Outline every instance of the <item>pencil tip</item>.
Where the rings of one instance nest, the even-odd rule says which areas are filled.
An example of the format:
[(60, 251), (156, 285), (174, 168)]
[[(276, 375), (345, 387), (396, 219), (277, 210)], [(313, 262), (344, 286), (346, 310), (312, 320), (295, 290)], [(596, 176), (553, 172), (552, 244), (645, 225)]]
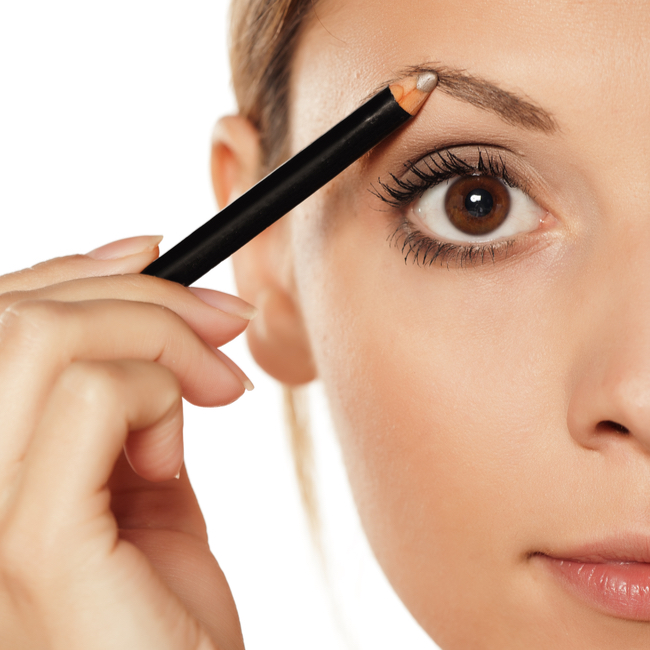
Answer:
[(430, 93), (437, 86), (438, 82), (438, 76), (435, 72), (431, 71), (420, 74), (417, 79), (417, 83), (416, 88), (420, 91), (426, 93)]
[(403, 109), (412, 115), (414, 115), (418, 112), (438, 83), (439, 79), (437, 73), (433, 71), (427, 71), (417, 75), (413, 75), (402, 79), (390, 85), (391, 91), (395, 99)]

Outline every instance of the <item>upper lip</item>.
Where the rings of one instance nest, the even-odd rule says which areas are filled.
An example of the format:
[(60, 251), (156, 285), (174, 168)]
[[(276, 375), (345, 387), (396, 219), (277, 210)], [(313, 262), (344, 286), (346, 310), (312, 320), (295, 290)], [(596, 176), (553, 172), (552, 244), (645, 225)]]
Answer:
[(564, 549), (542, 550), (537, 553), (559, 560), (586, 563), (650, 563), (650, 534), (632, 533), (628, 534), (623, 533), (596, 541), (578, 545)]

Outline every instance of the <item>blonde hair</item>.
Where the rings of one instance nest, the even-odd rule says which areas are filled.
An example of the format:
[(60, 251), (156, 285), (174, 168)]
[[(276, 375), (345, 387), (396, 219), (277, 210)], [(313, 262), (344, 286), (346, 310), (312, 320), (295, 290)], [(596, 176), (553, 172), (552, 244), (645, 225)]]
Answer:
[[(317, 0), (231, 0), (230, 61), (233, 86), (240, 114), (248, 119), (260, 133), (263, 167), (267, 171), (276, 166), (287, 157), (286, 144), (290, 118), (289, 111), (289, 86), (292, 57), (302, 28), (307, 21)], [(301, 498), (307, 517), (307, 521), (318, 552), (322, 555), (319, 516), (314, 477), (314, 465), (312, 440), (309, 431), (308, 409), (304, 389), (288, 386), (283, 386), (285, 415)]]
[(288, 100), (292, 58), (299, 35), (317, 0), (232, 0), (231, 7), (230, 40), (230, 61), (233, 86), (240, 114), (250, 120), (260, 133), (263, 161), (268, 168), (276, 166), (286, 155), (286, 143), (289, 124)]

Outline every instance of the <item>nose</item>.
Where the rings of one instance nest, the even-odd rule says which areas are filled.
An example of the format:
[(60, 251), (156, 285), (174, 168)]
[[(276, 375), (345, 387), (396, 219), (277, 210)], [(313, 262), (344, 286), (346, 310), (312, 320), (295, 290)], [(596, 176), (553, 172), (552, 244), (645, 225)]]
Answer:
[[(599, 451), (610, 445), (622, 444), (635, 447), (646, 454), (650, 454), (650, 283), (644, 279), (649, 274), (639, 274), (638, 267), (635, 273), (616, 274), (604, 283), (605, 290), (596, 292), (595, 304), (588, 309), (588, 327), (584, 332), (583, 360), (577, 373), (570, 398), (567, 417), (570, 434), (582, 446)], [(633, 283), (624, 285), (627, 278)]]

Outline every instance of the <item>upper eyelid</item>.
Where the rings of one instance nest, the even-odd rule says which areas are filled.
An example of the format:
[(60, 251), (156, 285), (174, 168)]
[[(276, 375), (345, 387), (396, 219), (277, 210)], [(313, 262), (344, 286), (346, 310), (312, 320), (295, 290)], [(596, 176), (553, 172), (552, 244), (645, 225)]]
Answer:
[(414, 169), (419, 165), (422, 164), (436, 156), (444, 155), (446, 153), (451, 153), (456, 156), (455, 152), (461, 150), (471, 150), (474, 152), (503, 152), (504, 155), (515, 155), (514, 152), (506, 147), (485, 143), (478, 142), (476, 143), (468, 143), (439, 147), (436, 148), (405, 162), (400, 173), (394, 175), (399, 179)]
[[(438, 148), (404, 164), (401, 174), (389, 173), (391, 180), (387, 181), (380, 177), (377, 181), (381, 189), (371, 185), (370, 192), (384, 202), (396, 208), (405, 206), (429, 188), (456, 176), (467, 175), (473, 172), (487, 174), (499, 178), (509, 186), (521, 190), (534, 200), (536, 199), (527, 180), (511, 170), (504, 157), (516, 155), (512, 151), (504, 147), (482, 144), (463, 144), (442, 148)], [(420, 180), (420, 185), (407, 179), (409, 173)], [(468, 163), (469, 157), (461, 154), (466, 151), (477, 160)], [(426, 183), (434, 174), (438, 183)], [(499, 160), (495, 164), (495, 155)], [(450, 158), (445, 162), (445, 156)], [(433, 169), (430, 162), (434, 162)]]

